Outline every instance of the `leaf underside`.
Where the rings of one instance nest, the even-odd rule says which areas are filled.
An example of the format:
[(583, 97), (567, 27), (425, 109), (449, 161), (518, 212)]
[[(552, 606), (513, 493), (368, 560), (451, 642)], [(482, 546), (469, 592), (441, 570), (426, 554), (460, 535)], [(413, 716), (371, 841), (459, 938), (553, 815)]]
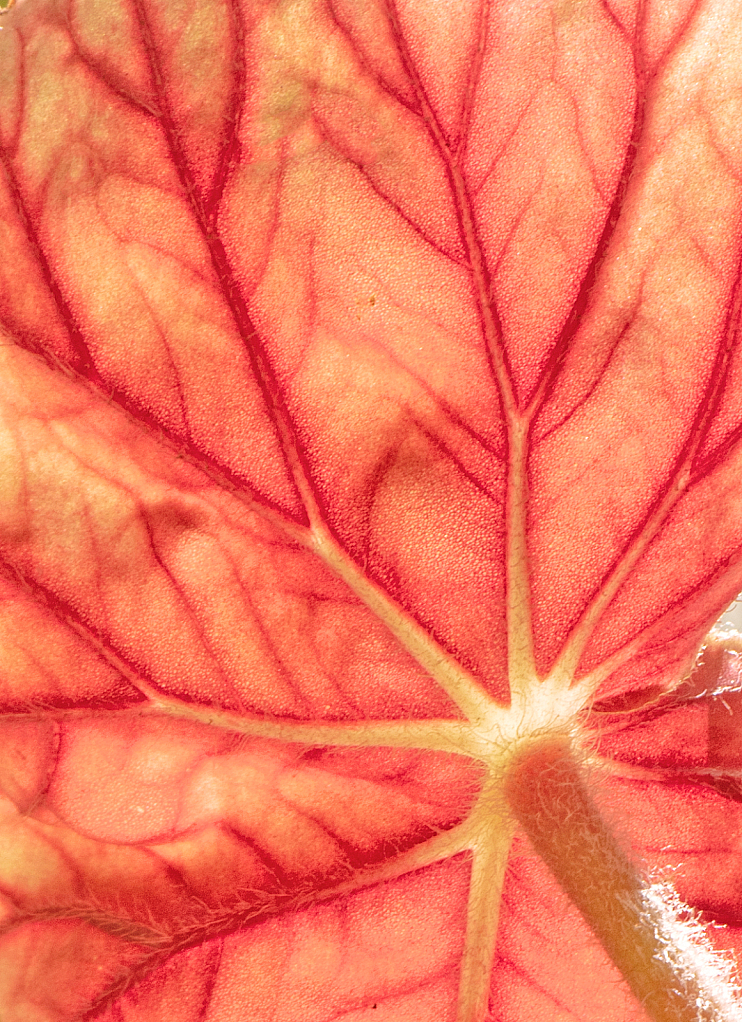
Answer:
[(704, 636), (742, 586), (740, 278), (740, 16), (733, 5), (480, 2), (461, 5), (375, 0), (205, 0), (25, 0), (0, 6), (0, 796), (0, 1014), (5, 1022), (388, 1019), (405, 1022), (647, 1019), (645, 1012), (510, 810), (505, 783), (519, 754), (537, 738), (557, 734), (579, 749), (586, 788), (631, 861), (677, 891), (707, 925), (706, 941), (733, 956), (740, 944), (740, 654), (733, 634)]

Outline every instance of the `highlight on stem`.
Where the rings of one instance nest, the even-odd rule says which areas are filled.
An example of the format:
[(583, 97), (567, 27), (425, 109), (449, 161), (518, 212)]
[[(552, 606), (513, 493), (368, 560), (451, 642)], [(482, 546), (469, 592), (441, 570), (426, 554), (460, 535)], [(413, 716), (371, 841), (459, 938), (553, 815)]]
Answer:
[(505, 791), (509, 806), (535, 848), (567, 894), (573, 900), (653, 1022), (736, 1022), (742, 1018), (741, 990), (734, 979), (733, 964), (711, 947), (700, 923), (666, 883), (648, 883), (622, 847), (590, 796), (583, 768), (569, 738), (557, 735), (540, 737), (527, 743), (513, 760), (505, 780)]

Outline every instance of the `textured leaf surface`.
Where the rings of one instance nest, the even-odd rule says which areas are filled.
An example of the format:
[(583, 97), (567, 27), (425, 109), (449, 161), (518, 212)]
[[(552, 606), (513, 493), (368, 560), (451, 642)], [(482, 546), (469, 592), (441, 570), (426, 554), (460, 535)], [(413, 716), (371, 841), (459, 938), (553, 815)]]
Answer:
[(742, 949), (739, 647), (715, 637), (690, 676), (705, 634), (742, 586), (740, 278), (740, 67), (742, 16), (723, 0), (700, 4), (262, 0), (20, 0), (0, 21), (0, 708), (0, 1014), (5, 1022), (315, 1020), (622, 1022), (646, 1018), (616, 969), (507, 813), (500, 782), (517, 742), (551, 726), (572, 733), (587, 750), (594, 796), (634, 854), (701, 913), (717, 946)]

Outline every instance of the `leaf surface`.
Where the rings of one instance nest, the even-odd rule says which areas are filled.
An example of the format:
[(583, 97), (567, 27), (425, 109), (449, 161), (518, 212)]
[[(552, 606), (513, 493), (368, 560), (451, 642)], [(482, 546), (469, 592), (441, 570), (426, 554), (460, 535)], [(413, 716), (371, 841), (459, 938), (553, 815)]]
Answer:
[(734, 639), (715, 637), (695, 665), (705, 634), (742, 586), (740, 259), (739, 63), (742, 19), (730, 4), (417, 3), (365, 2), (20, 0), (0, 23), (0, 446), (0, 793), (0, 1014), (10, 1022), (385, 1019), (439, 1022), (644, 1019), (643, 1010), (505, 807), (502, 781), (518, 745), (549, 728), (574, 735), (586, 752), (594, 798), (636, 858), (701, 913), (714, 943), (733, 952), (740, 943), (739, 706)]

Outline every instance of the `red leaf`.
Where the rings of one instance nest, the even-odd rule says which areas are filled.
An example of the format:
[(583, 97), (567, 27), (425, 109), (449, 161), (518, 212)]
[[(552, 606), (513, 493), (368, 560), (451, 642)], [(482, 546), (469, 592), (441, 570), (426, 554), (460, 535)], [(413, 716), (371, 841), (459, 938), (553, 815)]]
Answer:
[(714, 637), (693, 671), (704, 636), (742, 586), (740, 276), (742, 195), (737, 107), (742, 17), (725, 2), (567, 6), (549, 0), (469, 3), (219, 0), (187, 5), (157, 0), (5, 0), (0, 21), (0, 330), (0, 575), (1, 1017), (12, 1021), (374, 1018), (415, 1022), (645, 1018), (627, 966), (607, 953), (529, 843), (508, 779), (538, 741), (572, 743), (586, 790), (622, 850), (655, 880), (672, 881), (721, 949), (739, 945), (740, 700), (734, 639)]

